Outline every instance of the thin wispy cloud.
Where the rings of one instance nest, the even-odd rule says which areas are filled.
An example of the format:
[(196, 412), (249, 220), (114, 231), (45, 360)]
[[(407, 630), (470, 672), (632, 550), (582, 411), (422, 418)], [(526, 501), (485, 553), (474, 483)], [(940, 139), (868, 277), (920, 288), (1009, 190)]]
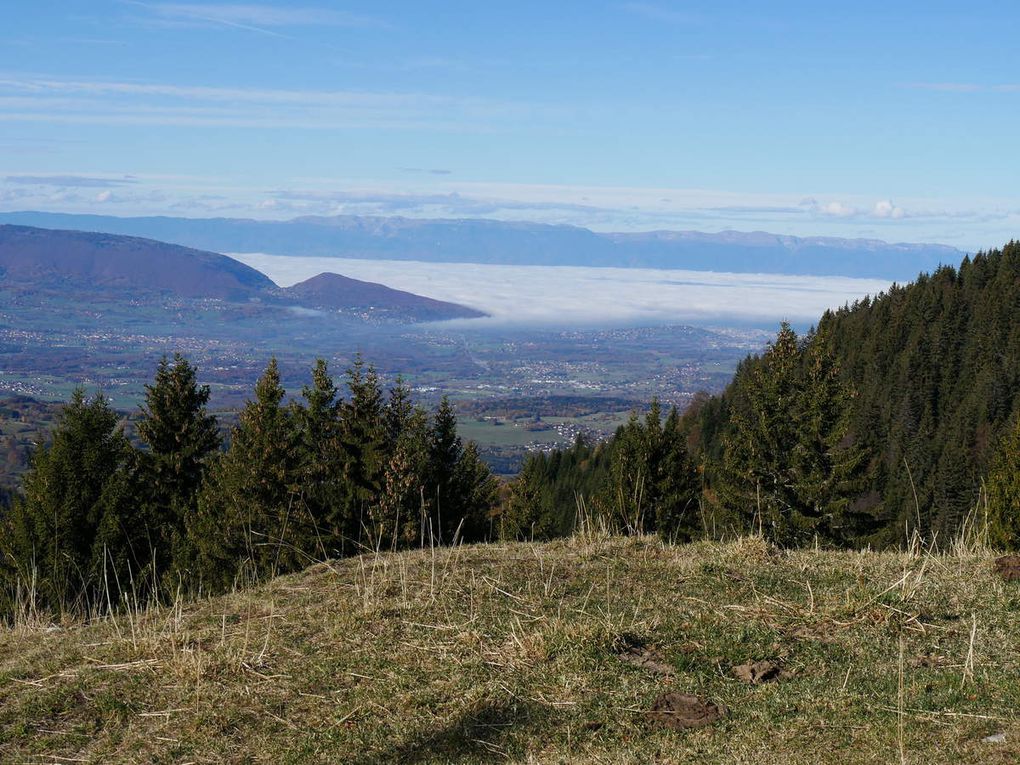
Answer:
[(114, 188), (138, 183), (137, 179), (127, 178), (114, 178), (71, 175), (51, 175), (45, 176), (29, 175), (6, 176), (5, 181), (10, 184), (34, 186), (46, 186), (66, 188)]
[(892, 241), (922, 241), (899, 230), (902, 225), (917, 222), (934, 223), (950, 221), (977, 226), (994, 222), (1005, 226), (1019, 219), (1015, 202), (989, 200), (985, 208), (957, 207), (932, 200), (908, 200), (905, 205), (891, 199), (790, 197), (698, 190), (672, 189), (665, 196), (662, 189), (559, 187), (450, 181), (438, 182), (431, 191), (404, 191), (394, 187), (331, 189), (327, 188), (279, 189), (269, 192), (259, 203), (261, 210), (277, 213), (328, 215), (350, 214), (372, 216), (398, 215), (422, 218), (483, 218), (579, 225), (602, 231), (681, 230), (777, 230), (779, 220), (783, 230), (809, 236), (828, 229), (832, 235), (884, 239)]
[[(972, 251), (1010, 239), (1020, 225), (1020, 199), (988, 198), (975, 205), (972, 200), (776, 194), (696, 189), (515, 184), (465, 181), (434, 172), (424, 162), (422, 167), (410, 166), (400, 180), (358, 182), (319, 177), (291, 178), (292, 186), (256, 187), (213, 176), (173, 176), (136, 173), (127, 165), (107, 175), (95, 175), (70, 166), (43, 173), (31, 167), (20, 173), (0, 171), (0, 209), (59, 209), (88, 213), (99, 202), (125, 215), (173, 214), (284, 219), (307, 215), (402, 216), (412, 218), (468, 218), (583, 226), (598, 231), (770, 231), (805, 236), (823, 235), (891, 241), (953, 241)], [(948, 237), (953, 230), (966, 232), (968, 237)], [(95, 193), (106, 190), (114, 192), (100, 200)], [(382, 168), (396, 174), (401, 168)], [(918, 236), (917, 230), (935, 232)]]
[(429, 168), (407, 167), (398, 168), (401, 172), (413, 174), (427, 174), (431, 175), (444, 176), (452, 174), (451, 170), (440, 168)]
[[(653, 206), (645, 199), (651, 190), (629, 189), (628, 196), (594, 198), (565, 187), (556, 198), (545, 190), (504, 188), (500, 195), (495, 188), (486, 193), (470, 193), (471, 184), (453, 184), (463, 189), (444, 192), (412, 193), (362, 189), (342, 190), (303, 189), (275, 190), (260, 204), (262, 209), (322, 214), (399, 215), (418, 217), (487, 217), (505, 220), (530, 220), (555, 223), (571, 223), (603, 229), (608, 221), (628, 220), (629, 228), (645, 229), (683, 225), (715, 227), (718, 222), (747, 227), (782, 216), (788, 221), (821, 221), (869, 223), (891, 225), (905, 219), (946, 217), (948, 213), (926, 209), (908, 210), (888, 199), (867, 203), (805, 198), (796, 204), (740, 204), (714, 205), (706, 193), (700, 200), (686, 192), (678, 194), (678, 199), (658, 198)], [(959, 217), (974, 217), (974, 212), (959, 212)]]
[(272, 192), (273, 209), (312, 210), (325, 214), (401, 215), (448, 217), (498, 217), (510, 215), (523, 218), (556, 215), (595, 214), (606, 211), (596, 206), (559, 201), (548, 202), (466, 195), (456, 191), (445, 193), (400, 193), (360, 190), (345, 191), (280, 190)]
[(374, 18), (328, 8), (308, 7), (289, 7), (281, 5), (257, 4), (141, 2), (137, 0), (124, 0), (125, 4), (145, 11), (156, 21), (185, 26), (216, 26), (281, 37), (290, 37), (277, 30), (289, 28), (323, 26), (363, 28), (386, 26), (383, 22)]
[(0, 74), (0, 121), (45, 122), (76, 124), (209, 126), (303, 129), (363, 128), (432, 129), (456, 132), (490, 131), (558, 116), (556, 109), (514, 102), (416, 92), (384, 92), (246, 88), (124, 81), (68, 79)]

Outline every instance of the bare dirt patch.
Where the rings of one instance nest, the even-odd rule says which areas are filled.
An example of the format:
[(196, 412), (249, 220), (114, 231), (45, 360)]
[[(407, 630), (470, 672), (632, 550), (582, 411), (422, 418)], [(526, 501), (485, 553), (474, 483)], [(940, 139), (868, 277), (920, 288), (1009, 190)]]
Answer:
[(1020, 555), (1006, 555), (996, 559), (994, 564), (995, 572), (1005, 580), (1010, 581), (1020, 580)]
[(768, 660), (761, 660), (734, 666), (731, 671), (734, 677), (749, 684), (759, 684), (777, 681), (788, 677), (792, 674), (784, 669), (780, 663)]
[(665, 656), (658, 650), (645, 644), (642, 639), (631, 636), (624, 636), (618, 642), (616, 649), (616, 655), (623, 662), (659, 675), (670, 676), (674, 674), (673, 668), (667, 661)]
[(728, 711), (724, 705), (715, 701), (688, 694), (669, 692), (658, 697), (646, 714), (649, 720), (659, 726), (677, 730), (704, 727), (715, 723), (727, 715)]

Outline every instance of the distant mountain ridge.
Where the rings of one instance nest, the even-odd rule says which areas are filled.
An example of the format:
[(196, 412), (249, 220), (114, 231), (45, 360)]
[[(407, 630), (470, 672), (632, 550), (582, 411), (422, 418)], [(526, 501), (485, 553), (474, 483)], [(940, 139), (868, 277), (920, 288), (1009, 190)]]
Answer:
[(398, 217), (308, 216), (285, 221), (222, 218), (120, 217), (37, 212), (0, 213), (0, 222), (56, 228), (71, 228), (146, 237), (219, 252), (260, 252), (282, 255), (490, 264), (660, 268), (730, 272), (879, 278), (906, 282), (943, 264), (956, 265), (967, 253), (949, 246), (934, 244), (892, 244), (877, 240), (786, 236), (760, 232), (732, 232), (660, 231), (641, 233), (598, 233), (576, 226), (473, 219), (414, 219)]
[(259, 301), (264, 303), (367, 314), (378, 318), (417, 322), (482, 317), (486, 314), (468, 307), (326, 272), (287, 289), (280, 288), (264, 274), (226, 255), (133, 236), (0, 224), (0, 289), (16, 289), (23, 292), (43, 289), (75, 295), (92, 291), (120, 293), (129, 300), (153, 291), (190, 299), (214, 299), (238, 302)]

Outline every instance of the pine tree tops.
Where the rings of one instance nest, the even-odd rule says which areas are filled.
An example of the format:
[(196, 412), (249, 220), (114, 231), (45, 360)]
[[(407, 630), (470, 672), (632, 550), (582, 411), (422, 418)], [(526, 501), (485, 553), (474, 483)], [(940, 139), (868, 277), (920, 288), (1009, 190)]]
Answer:
[(139, 436), (153, 454), (164, 456), (175, 455), (174, 466), (181, 468), (201, 462), (205, 455), (218, 447), (220, 441), (215, 420), (206, 410), (210, 395), (209, 387), (197, 383), (197, 370), (181, 354), (175, 354), (172, 363), (164, 356), (159, 363), (153, 384), (145, 386), (146, 394), (138, 426)]
[(416, 543), (449, 543), (455, 539), (473, 541), (487, 536), (490, 511), (495, 501), (495, 481), (472, 445), (465, 448), (456, 432), (456, 417), (448, 401), (440, 405), (431, 424), (427, 413), (413, 406), (408, 388), (401, 381), (385, 396), (377, 373), (359, 357), (344, 374), (345, 395), (341, 395), (324, 360), (317, 362), (301, 400), (287, 405), (276, 362), (272, 361), (256, 386), (255, 397), (241, 412), (229, 446), (207, 478), (187, 533), (193, 546), (192, 573), (208, 587), (225, 588), (239, 577), (265, 577), (325, 558), (385, 547), (394, 548)]
[(340, 417), (340, 439), (344, 455), (342, 471), (349, 490), (347, 512), (356, 525), (351, 530), (353, 534), (360, 526), (361, 520), (381, 488), (386, 456), (385, 452), (386, 430), (384, 419), (384, 400), (378, 376), (373, 368), (367, 366), (359, 355), (346, 373), (346, 384), (349, 396), (342, 405)]
[(254, 396), (241, 411), (227, 450), (216, 463), (202, 489), (196, 509), (188, 519), (186, 531), (193, 555), (186, 576), (207, 589), (224, 589), (239, 580), (254, 579), (292, 568), (302, 562), (301, 550), (293, 545), (293, 533), (302, 510), (299, 501), (302, 483), (300, 435), (293, 412), (286, 406), (277, 363), (274, 357), (256, 384)]
[(427, 513), (425, 539), (437, 544), (448, 544), (458, 540), (476, 540), (489, 536), (490, 514), (496, 502), (496, 483), (487, 467), (481, 461), (473, 443), (465, 447), (457, 431), (457, 418), (449, 398), (444, 397), (434, 415), (428, 434), (428, 478), (425, 504)]
[(104, 395), (88, 399), (81, 388), (75, 391), (52, 435), (52, 442), (37, 449), (24, 479), (23, 496), (0, 515), (0, 620), (11, 606), (1, 598), (32, 581), (41, 607), (62, 610), (118, 605), (122, 586), (130, 586), (132, 598), (158, 597), (161, 591), (214, 591), (299, 568), (316, 560), (373, 549), (487, 539), (498, 485), (473, 444), (462, 444), (452, 404), (445, 400), (433, 416), (413, 403), (410, 389), (401, 379), (385, 394), (376, 371), (358, 357), (345, 374), (342, 392), (324, 360), (317, 361), (299, 400), (288, 400), (276, 359), (270, 361), (238, 417), (224, 452), (217, 423), (208, 410), (210, 389), (199, 384), (196, 368), (180, 355), (161, 360), (138, 416), (138, 448), (131, 447)]
[(801, 343), (793, 329), (785, 322), (763, 356), (750, 362), (733, 393), (730, 423), (722, 464), (714, 477), (716, 490), (731, 513), (744, 518), (773, 541), (783, 544), (805, 543), (816, 536), (827, 542), (845, 542), (854, 532), (847, 510), (858, 488), (854, 481), (863, 461), (849, 428), (851, 391), (840, 377), (826, 333), (812, 333)]
[(136, 519), (129, 516), (133, 508), (124, 499), (129, 467), (129, 445), (105, 396), (100, 393), (89, 399), (82, 388), (76, 388), (51, 435), (51, 443), (37, 448), (23, 482), (23, 494), (0, 524), (0, 572), (8, 585), (33, 581), (40, 606), (60, 611), (79, 609), (86, 611), (101, 604), (103, 589), (115, 604), (120, 599), (115, 574), (112, 589), (107, 582), (108, 567), (145, 559), (146, 553)]
[(667, 538), (688, 540), (692, 535), (698, 501), (699, 485), (688, 453), (685, 433), (681, 431), (679, 414), (674, 406), (663, 423), (661, 404), (654, 398), (642, 422), (633, 412), (627, 424), (618, 430), (611, 444), (609, 460), (609, 481), (602, 494), (604, 503), (613, 508), (616, 521), (623, 529), (632, 532), (656, 531)]
[(679, 413), (674, 406), (663, 421), (661, 404), (654, 399), (643, 419), (634, 411), (609, 442), (591, 443), (579, 436), (571, 447), (547, 455), (539, 453), (527, 458), (518, 476), (512, 483), (499, 520), (500, 533), (504, 538), (547, 539), (572, 533), (582, 515), (596, 517), (609, 528), (628, 533), (656, 532), (665, 539), (686, 541), (702, 533), (700, 509), (701, 480), (689, 453), (687, 436)]
[(201, 484), (209, 458), (220, 448), (221, 440), (216, 419), (206, 411), (210, 393), (208, 386), (200, 386), (197, 381), (197, 370), (181, 355), (175, 354), (172, 364), (165, 356), (161, 361), (152, 384), (146, 386), (146, 395), (137, 427), (140, 440), (148, 449), (140, 456), (150, 492), (149, 501), (165, 509), (177, 508), (180, 513), (191, 506)]

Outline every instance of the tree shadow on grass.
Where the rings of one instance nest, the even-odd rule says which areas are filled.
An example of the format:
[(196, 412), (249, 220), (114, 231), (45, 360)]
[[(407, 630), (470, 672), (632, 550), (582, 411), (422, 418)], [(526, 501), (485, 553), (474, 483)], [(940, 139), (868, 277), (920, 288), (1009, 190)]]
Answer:
[(432, 763), (484, 762), (502, 760), (509, 754), (503, 745), (510, 732), (550, 723), (547, 710), (527, 702), (519, 701), (484, 701), (462, 712), (445, 725), (415, 731), (389, 748), (365, 756), (357, 761), (363, 765), (382, 763)]

